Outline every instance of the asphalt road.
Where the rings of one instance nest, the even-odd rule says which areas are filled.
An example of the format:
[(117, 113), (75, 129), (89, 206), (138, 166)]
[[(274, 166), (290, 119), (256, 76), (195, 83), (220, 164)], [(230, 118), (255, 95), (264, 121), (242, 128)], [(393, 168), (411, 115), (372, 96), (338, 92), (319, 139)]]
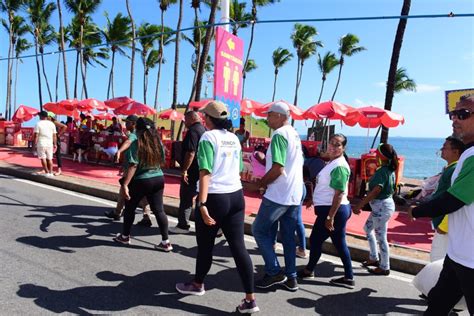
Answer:
[[(121, 222), (112, 222), (102, 214), (114, 206), (112, 202), (36, 183), (0, 175), (0, 204), (2, 241), (0, 245), (1, 272), (0, 277), (0, 315), (24, 314), (69, 313), (85, 314), (110, 313), (176, 315), (187, 314), (232, 314), (243, 296), (241, 284), (236, 271), (234, 263), (224, 239), (217, 240), (214, 252), (214, 263), (206, 281), (206, 295), (198, 297), (180, 295), (175, 290), (175, 283), (189, 280), (194, 270), (196, 251), (195, 235), (169, 235), (175, 250), (171, 253), (161, 253), (153, 249), (153, 245), (161, 240), (156, 223), (150, 228), (134, 227), (132, 231), (133, 238), (131, 247), (113, 243), (112, 236), (121, 231)], [(356, 315), (392, 313), (415, 314), (422, 312), (426, 307), (425, 302), (418, 298), (419, 293), (410, 283), (412, 276), (393, 272), (389, 277), (371, 276), (354, 261), (356, 286), (353, 290), (332, 286), (328, 282), (331, 277), (342, 275), (342, 265), (337, 257), (323, 256), (317, 268), (315, 280), (300, 282), (300, 288), (295, 294), (278, 287), (266, 292), (257, 291), (257, 302), (261, 310), (260, 315), (294, 315), (327, 314)], [(263, 263), (253, 238), (246, 236), (247, 246), (258, 277), (263, 272)], [(307, 260), (297, 259), (297, 266), (303, 266)], [(170, 226), (175, 226), (175, 218), (170, 218)]]

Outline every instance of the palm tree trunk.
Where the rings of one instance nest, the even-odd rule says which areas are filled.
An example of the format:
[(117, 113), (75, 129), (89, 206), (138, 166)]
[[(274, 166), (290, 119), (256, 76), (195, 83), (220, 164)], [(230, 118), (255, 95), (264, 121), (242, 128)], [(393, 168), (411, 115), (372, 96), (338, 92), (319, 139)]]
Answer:
[(60, 42), (63, 62), (63, 70), (65, 89), (66, 99), (69, 99), (69, 92), (68, 77), (67, 66), (65, 49), (64, 36), (64, 30), (62, 18), (61, 1), (57, 0), (57, 5), (59, 16), (60, 31), (61, 43)]
[(331, 101), (333, 101), (335, 97), (340, 81), (342, 69), (343, 63), (343, 58), (341, 55), (341, 61), (339, 65), (338, 79), (337, 82), (334, 92), (331, 98)]
[[(387, 83), (387, 87), (385, 101), (384, 109), (388, 110), (392, 110), (392, 105), (395, 87), (395, 81), (399, 58), (404, 36), (405, 28), (406, 30), (407, 19), (400, 19), (398, 25), (393, 47), (389, 71)], [(411, 4), (411, 0), (404, 0), (401, 12), (401, 16), (408, 16), (409, 14)], [(386, 143), (388, 139), (389, 129), (383, 126), (382, 130), (380, 142), (382, 143)]]
[(293, 105), (294, 104), (296, 105), (297, 100), (298, 96), (299, 81), (300, 63), (300, 59), (298, 56), (297, 65), (296, 82), (295, 89), (295, 93)]
[(159, 85), (160, 83), (161, 75), (161, 71), (163, 60), (164, 40), (164, 34), (163, 36), (164, 30), (164, 12), (162, 9), (161, 14), (161, 24), (162, 28), (161, 29), (161, 33), (159, 50), (160, 58), (159, 56), (159, 61), (156, 86), (155, 91), (154, 109), (157, 110), (158, 106)]
[(114, 96), (113, 77), (114, 65), (115, 56), (115, 52), (116, 51), (112, 50), (112, 62), (109, 76), (109, 80), (107, 92), (107, 99), (111, 98), (110, 97), (110, 91), (112, 91), (112, 99)]
[(77, 51), (76, 56), (75, 73), (74, 90), (74, 98), (77, 98), (77, 92), (78, 78), (78, 74), (79, 56), (79, 51)]
[(143, 82), (144, 86), (144, 102), (146, 105), (147, 99), (147, 93), (148, 79), (148, 75), (147, 73), (148, 71), (145, 67), (144, 74), (144, 78)]
[(40, 110), (42, 111), (43, 102), (42, 95), (41, 81), (40, 66), (38, 58), (38, 45), (36, 36), (34, 37), (35, 45), (35, 54), (37, 73), (38, 86), (39, 98)]
[(243, 99), (245, 95), (244, 90), (245, 92), (245, 85), (246, 77), (246, 73), (247, 72), (243, 71), (242, 90), (242, 99)]
[[(321, 101), (322, 96), (323, 92), (326, 79), (323, 78), (322, 83), (322, 84), (319, 97), (317, 103), (319, 104)], [(314, 129), (317, 120), (313, 120), (312, 125), (312, 127), (310, 128)]]
[(88, 94), (87, 90), (85, 74), (85, 69), (84, 71), (85, 65), (83, 55), (83, 28), (84, 26), (81, 22), (80, 31), (80, 49), (81, 47), (80, 54), (80, 62), (81, 72), (83, 84), (83, 88), (85, 93), (85, 97), (88, 98)]
[(274, 80), (273, 89), (272, 102), (274, 102), (276, 93), (277, 81), (278, 71), (276, 68), (275, 71)]
[(131, 21), (132, 35), (133, 36), (132, 43), (131, 65), (130, 84), (130, 92), (129, 94), (130, 98), (133, 98), (134, 74), (134, 70), (135, 54), (136, 48), (135, 50), (136, 45), (135, 40), (136, 35), (135, 24), (132, 16), (130, 7), (129, 6), (129, 0), (126, 0), (126, 5), (129, 17)]
[[(177, 27), (175, 47), (175, 51), (174, 72), (173, 95), (172, 108), (176, 110), (177, 104), (178, 94), (179, 72), (179, 60), (180, 38), (180, 32), (183, 13), (183, 0), (179, 0), (179, 13)], [(174, 140), (175, 121), (172, 120), (170, 130), (171, 128), (171, 140)]]
[[(86, 82), (87, 79), (87, 62), (84, 66), (84, 76)], [(84, 95), (86, 95), (86, 92), (84, 84), (83, 86), (81, 99), (84, 99)], [(87, 96), (86, 97), (87, 99)]]
[(55, 86), (55, 102), (58, 102), (58, 98), (59, 80), (59, 73), (61, 58), (61, 54), (58, 55), (58, 60), (56, 69)]
[[(206, 31), (206, 35), (205, 40), (200, 58), (200, 60), (197, 77), (196, 82), (196, 93), (195, 100), (199, 102), (201, 91), (203, 78), (205, 65), (209, 51), (210, 45), (211, 40), (213, 32), (213, 27), (208, 27)], [(218, 0), (213, 0), (210, 11), (209, 19), (207, 25), (213, 25), (215, 21), (215, 14), (218, 4)]]
[(43, 50), (44, 49), (40, 48), (41, 56), (42, 72), (45, 79), (46, 84), (49, 97), (51, 103), (52, 101), (52, 95), (48, 79), (46, 73), (44, 63), (44, 57)]
[(13, 41), (12, 37), (13, 37), (11, 29), (12, 28), (11, 24), (12, 24), (10, 21), (9, 40), (8, 58), (7, 65), (7, 80), (6, 95), (5, 112), (5, 116), (9, 121), (11, 117), (11, 102), (10, 100), (11, 96), (9, 92), (10, 91), (11, 83), (11, 74), (10, 70), (12, 61), (11, 62), (11, 58), (13, 55), (12, 47), (13, 45)]
[(15, 72), (14, 89), (14, 100), (15, 112), (17, 108), (17, 90), (18, 72), (18, 66), (19, 60), (17, 56), (17, 59), (15, 61)]
[[(251, 35), (248, 48), (246, 57), (244, 65), (244, 68), (245, 70), (249, 59), (250, 53), (253, 43), (254, 35), (255, 23), (251, 23)], [(255, 22), (256, 18), (257, 8), (256, 10), (256, 5), (255, 1), (252, 1), (253, 5), (252, 8), (252, 12), (253, 22)], [(242, 97), (243, 99), (243, 94)]]

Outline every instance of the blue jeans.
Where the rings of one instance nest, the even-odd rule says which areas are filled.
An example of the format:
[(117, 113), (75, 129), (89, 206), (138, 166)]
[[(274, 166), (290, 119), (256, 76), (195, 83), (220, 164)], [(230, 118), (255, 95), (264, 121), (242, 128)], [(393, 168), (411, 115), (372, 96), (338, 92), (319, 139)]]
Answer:
[(282, 272), (277, 257), (273, 248), (274, 240), (274, 228), (280, 222), (281, 237), (284, 250), (285, 270), (287, 277), (292, 278), (296, 278), (296, 244), (294, 236), (297, 223), (299, 205), (281, 205), (273, 202), (265, 198), (263, 198), (256, 218), (252, 226), (252, 232), (256, 241), (265, 263), (265, 270), (266, 274), (273, 276)]
[[(364, 227), (369, 244), (370, 250), (370, 260), (379, 260), (379, 256), (378, 252), (380, 249), (380, 262), (379, 267), (384, 270), (390, 270), (389, 253), (389, 247), (387, 237), (388, 222), (395, 210), (395, 205), (392, 197), (382, 200), (373, 199), (370, 204), (372, 211), (368, 218)], [(377, 242), (379, 246), (379, 250), (377, 247)]]
[(330, 232), (325, 226), (325, 222), (330, 210), (331, 206), (315, 206), (317, 214), (316, 220), (313, 226), (310, 238), (310, 256), (309, 261), (305, 269), (309, 271), (314, 271), (315, 267), (319, 260), (322, 253), (322, 246), (325, 240), (330, 236), (333, 244), (337, 250), (344, 267), (344, 275), (346, 279), (353, 279), (353, 273), (350, 253), (345, 239), (346, 237), (346, 224), (351, 215), (351, 209), (349, 204), (347, 205), (341, 205), (336, 213), (334, 217), (334, 231)]

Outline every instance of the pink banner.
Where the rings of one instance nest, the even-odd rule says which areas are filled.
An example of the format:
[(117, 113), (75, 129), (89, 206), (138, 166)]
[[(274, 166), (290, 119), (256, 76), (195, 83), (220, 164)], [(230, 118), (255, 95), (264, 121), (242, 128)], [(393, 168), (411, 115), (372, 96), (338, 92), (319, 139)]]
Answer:
[(226, 31), (222, 27), (217, 27), (216, 33), (216, 37), (214, 87), (214, 98), (223, 102), (229, 106), (230, 118), (232, 120), (234, 127), (238, 127), (240, 122), (240, 103), (242, 95), (243, 65), (243, 41), (239, 38)]

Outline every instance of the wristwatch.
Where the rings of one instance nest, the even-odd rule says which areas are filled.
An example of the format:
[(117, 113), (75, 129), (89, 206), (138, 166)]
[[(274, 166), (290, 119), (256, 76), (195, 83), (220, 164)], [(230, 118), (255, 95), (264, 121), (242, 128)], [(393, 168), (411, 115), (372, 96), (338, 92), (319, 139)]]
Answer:
[(207, 202), (198, 202), (200, 201), (196, 202), (196, 206), (198, 209), (203, 206), (206, 206), (207, 208)]
[(326, 220), (332, 220), (333, 218), (332, 217), (328, 215), (326, 218)]

